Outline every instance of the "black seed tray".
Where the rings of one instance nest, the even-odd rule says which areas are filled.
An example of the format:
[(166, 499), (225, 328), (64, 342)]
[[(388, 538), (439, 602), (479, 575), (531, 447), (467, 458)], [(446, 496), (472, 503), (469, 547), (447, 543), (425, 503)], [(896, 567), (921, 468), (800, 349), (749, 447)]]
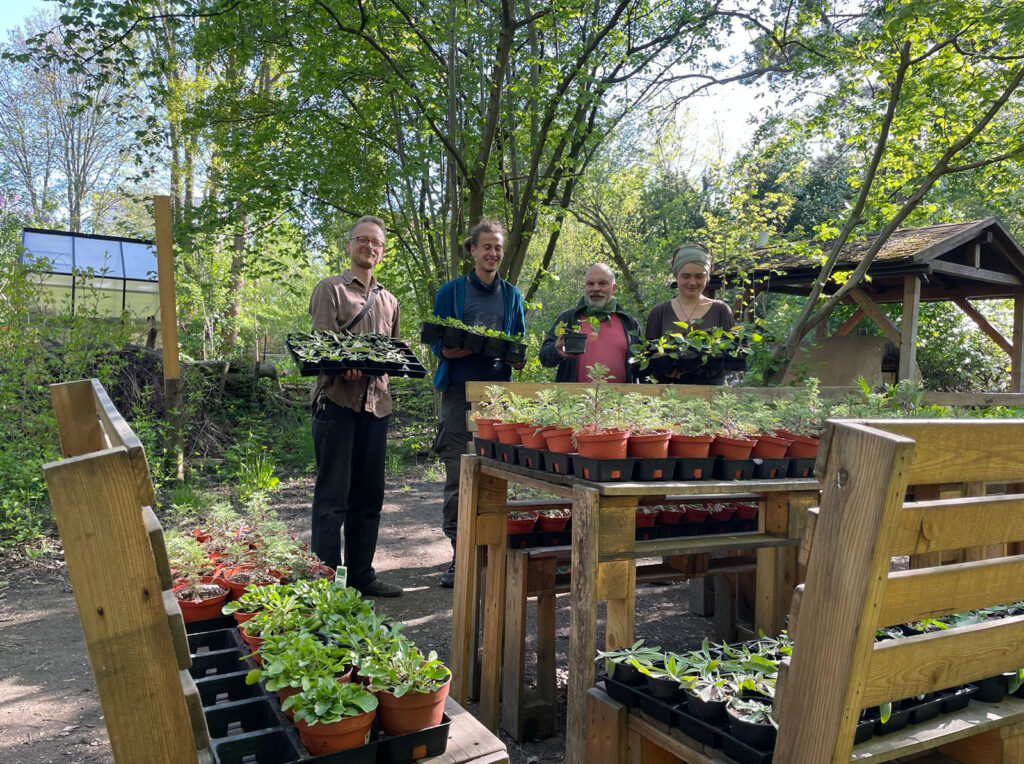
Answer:
[(672, 724), (685, 734), (697, 741), (718, 748), (722, 743), (722, 728), (709, 724), (687, 713), (685, 704), (681, 704), (675, 707)]
[(245, 681), (248, 670), (243, 670), (236, 673), (225, 674), (207, 678), (196, 679), (195, 683), (199, 692), (202, 704), (204, 708), (228, 702), (256, 698), (266, 694), (263, 688), (258, 684), (247, 685)]
[(667, 725), (671, 725), (673, 720), (673, 707), (655, 698), (645, 691), (646, 688), (638, 688), (636, 691), (636, 698), (640, 708), (645, 714), (658, 721)]
[(251, 659), (245, 658), (248, 653), (236, 648), (213, 651), (203, 653), (192, 654), (192, 665), (189, 669), (190, 675), (195, 679), (204, 678), (237, 672), (241, 670), (248, 670), (255, 667)]
[[(438, 756), (446, 752), (451, 720), (449, 716), (443, 715), (441, 724), (437, 726), (399, 736), (391, 737), (383, 736), (379, 742), (377, 764), (407, 764), (421, 758)], [(316, 762), (333, 762), (334, 760), (322, 756), (311, 759)]]
[(877, 712), (874, 708), (868, 718), (874, 719), (874, 734), (878, 736), (883, 736), (906, 728), (910, 721), (910, 709), (899, 709), (893, 708), (889, 718), (885, 723), (882, 722)]
[(545, 455), (544, 463), (545, 471), (550, 473), (562, 475), (573, 475), (573, 454), (548, 451)]
[(424, 321), (422, 321), (420, 327), (420, 341), (425, 344), (432, 345), (441, 340), (443, 332), (443, 328), (440, 324)]
[(752, 748), (723, 730), (721, 734), (722, 738), (722, 743), (721, 747), (724, 753), (739, 764), (772, 764), (774, 749), (763, 751)]
[(609, 697), (628, 708), (637, 707), (639, 704), (638, 693), (636, 688), (627, 684), (617, 681), (609, 677), (604, 677), (605, 691)]
[(534, 532), (529, 532), (525, 533), (507, 533), (507, 547), (513, 549), (519, 549), (536, 547), (540, 545), (537, 538), (538, 534)]
[(283, 726), (285, 722), (277, 707), (267, 695), (258, 698), (220, 704), (206, 708), (204, 713), (211, 738), (227, 738), (238, 734), (270, 729)]
[(528, 449), (524, 446), (519, 448), (519, 465), (530, 469), (539, 470), (543, 470), (545, 454), (550, 453), (545, 450)]
[(282, 764), (297, 761), (300, 757), (298, 740), (282, 728), (278, 728), (237, 735), (227, 739), (212, 739), (211, 744), (215, 761), (221, 764), (243, 764), (243, 762), (256, 762), (260, 764)]
[(792, 459), (783, 458), (781, 459), (753, 459), (754, 465), (753, 474), (753, 478), (758, 479), (779, 479), (788, 477)]
[(640, 481), (666, 481), (674, 479), (677, 459), (673, 458), (637, 458), (635, 462), (634, 474), (633, 479)]
[(814, 477), (814, 472), (815, 458), (790, 458), (790, 466), (789, 477), (804, 478)]
[(495, 459), (495, 447), (498, 443), (492, 440), (474, 437), (474, 454), (480, 456), (491, 459)]
[(998, 675), (974, 681), (973, 684), (976, 688), (972, 698), (975, 702), (998, 703), (1005, 699), (1008, 689), (1007, 678), (1003, 675)]
[(497, 442), (494, 447), (494, 457), (496, 460), (509, 465), (516, 465), (519, 463), (518, 458), (518, 453), (520, 446)]
[(464, 343), (463, 347), (468, 350), (474, 353), (483, 353), (485, 343), (488, 338), (484, 335), (476, 333), (472, 331), (468, 331)]
[(631, 480), (633, 474), (635, 459), (631, 458), (619, 459), (597, 459), (580, 456), (576, 453), (573, 457), (573, 469), (576, 476), (588, 480), (599, 482), (615, 482)]
[[(231, 615), (218, 618), (186, 624), (188, 647), (191, 654), (237, 648), (240, 649), (244, 646), (237, 628), (237, 623)], [(189, 631), (188, 626), (199, 626), (200, 630), (193, 632)], [(213, 628), (204, 628), (211, 625)]]
[(940, 713), (942, 701), (940, 697), (936, 696), (931, 700), (917, 702), (909, 706), (910, 716), (910, 724), (916, 724), (926, 722), (936, 717)]
[(874, 724), (875, 720), (871, 719), (860, 719), (857, 724), (855, 731), (854, 741), (854, 745), (865, 742), (873, 737), (874, 733)]
[(380, 362), (365, 360), (323, 360), (315, 362), (300, 359), (293, 346), (291, 335), (285, 343), (288, 350), (299, 369), (301, 376), (315, 376), (320, 373), (335, 374), (348, 370), (357, 370), (367, 375), (376, 376), (387, 374), (393, 376), (405, 376), (415, 378), (426, 377), (427, 370), (406, 343), (393, 338), (389, 338), (393, 348), (399, 351), (404, 359), (402, 363)]
[(566, 530), (560, 531), (536, 531), (532, 534), (535, 538), (535, 546), (545, 547), (558, 546), (566, 546), (571, 544), (571, 530)]
[(508, 361), (510, 363), (516, 363), (524, 361), (526, 356), (527, 346), (525, 343), (515, 342), (511, 342), (509, 348), (506, 352), (504, 360)]
[(754, 462), (752, 459), (726, 459), (719, 457), (716, 458), (713, 470), (713, 476), (718, 479), (725, 480), (748, 480), (753, 478)]
[(964, 709), (977, 689), (974, 685), (968, 684), (939, 693), (942, 713), (950, 713)]
[(699, 480), (706, 480), (712, 478), (713, 467), (715, 462), (714, 458), (709, 457), (707, 458), (686, 458), (676, 459), (676, 469), (673, 479), (686, 481)]
[(635, 532), (635, 540), (650, 540), (664, 537), (663, 534), (663, 529), (669, 526), (653, 525), (655, 526), (643, 527), (636, 527)]

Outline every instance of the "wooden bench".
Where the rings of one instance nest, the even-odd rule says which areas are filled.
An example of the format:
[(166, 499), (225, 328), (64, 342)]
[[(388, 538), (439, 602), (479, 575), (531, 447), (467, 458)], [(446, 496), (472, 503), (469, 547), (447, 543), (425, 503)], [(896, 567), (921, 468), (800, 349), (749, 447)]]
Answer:
[[(830, 423), (815, 468), (824, 488), (820, 508), (810, 514), (801, 555), (806, 565), (806, 583), (796, 588), (789, 625), (795, 645), (792, 658), (783, 665), (776, 697), (776, 713), (780, 726), (774, 761), (789, 764), (900, 761), (923, 755), (925, 760), (1004, 764), (1024, 762), (1024, 702), (1012, 697), (999, 704), (970, 703), (968, 709), (853, 746), (856, 725), (862, 708), (955, 686), (1024, 667), (1024, 615), (900, 639), (875, 642), (875, 632), (880, 627), (1017, 601), (1024, 597), (1024, 557), (1006, 554), (1007, 547), (1024, 537), (1024, 496), (1018, 483), (1024, 478), (1024, 420), (886, 420)], [(588, 742), (588, 762), (728, 762), (722, 754), (626, 711), (595, 688), (588, 697), (589, 728), (604, 731)], [(929, 554), (921, 568), (892, 571), (892, 557)], [(944, 483), (948, 498), (924, 498), (930, 491), (915, 488), (916, 501), (906, 502), (908, 486), (932, 486)], [(946, 550), (976, 550), (963, 561), (943, 565)]]
[[(180, 611), (171, 590), (171, 576), (161, 527), (152, 509), (156, 501), (143, 447), (96, 379), (50, 386), (64, 460), (43, 466), (115, 761), (124, 762), (213, 764), (209, 733), (200, 695), (188, 670), (192, 661)], [(445, 754), (421, 760), (425, 764), (508, 764), (506, 746), (449, 697), (444, 711), (452, 720)]]

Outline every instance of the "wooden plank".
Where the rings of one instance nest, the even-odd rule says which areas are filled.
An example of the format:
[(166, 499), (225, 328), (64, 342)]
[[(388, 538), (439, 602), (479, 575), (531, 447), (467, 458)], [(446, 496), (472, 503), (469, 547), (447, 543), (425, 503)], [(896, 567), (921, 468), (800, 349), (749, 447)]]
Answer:
[(161, 525), (151, 506), (143, 506), (142, 511), (143, 521), (153, 554), (159, 580), (162, 589), (167, 590), (171, 588), (173, 583)]
[(1024, 615), (955, 629), (882, 642), (875, 646), (869, 662), (862, 702), (863, 707), (973, 681), (1024, 666)]
[(115, 759), (122, 761), (197, 762), (196, 747), (182, 743), (193, 739), (192, 725), (182, 693), (179, 673), (151, 548), (142, 519), (131, 462), (127, 450), (121, 447), (86, 456), (75, 457), (43, 467), (64, 549), (64, 553)]
[[(632, 556), (638, 558), (647, 557), (695, 554), (780, 547), (796, 547), (800, 542), (795, 539), (789, 539), (751, 532), (741, 534), (698, 537), (678, 537), (636, 542)], [(602, 562), (625, 558), (626, 554), (609, 554), (599, 556)]]
[(851, 315), (835, 332), (835, 336), (847, 336), (867, 315), (863, 308), (857, 307)]
[[(536, 477), (536, 471), (529, 470), (510, 465), (500, 468), (495, 467), (486, 462), (498, 463), (491, 460), (485, 460), (481, 457), (473, 457), (486, 463), (480, 468), (481, 474), (504, 479), (509, 475), (516, 475), (515, 483), (558, 495), (568, 497), (572, 495), (571, 487), (560, 483)], [(552, 474), (553, 479), (559, 477)]]
[(1009, 406), (1024, 406), (1024, 395), (1017, 393), (947, 393), (927, 391), (923, 393), (923, 401), (928, 404), (962, 407)]
[(173, 229), (170, 204), (170, 198), (166, 196), (153, 196), (158, 270), (158, 278), (161, 318), (161, 333), (163, 368), (163, 379), (180, 378), (180, 371), (176, 314), (176, 299), (173, 248)]
[(900, 332), (879, 307), (860, 287), (850, 290), (849, 295), (858, 305), (876, 324), (890, 341), (898, 347), (902, 344)]
[(1024, 282), (1018, 274), (977, 268), (946, 261), (935, 260), (930, 263), (933, 272), (966, 278), (975, 281), (1010, 287), (1020, 287)]
[(602, 569), (607, 569), (613, 566), (626, 566), (613, 568), (621, 582), (620, 596), (607, 596), (606, 610), (605, 650), (619, 649), (633, 644), (634, 632), (636, 566), (628, 562), (619, 563), (600, 563), (598, 570), (598, 596), (601, 597), (601, 584), (603, 580)]
[[(654, 485), (667, 496), (676, 495), (695, 496), (749, 494), (765, 494), (777, 492), (818, 490), (818, 481), (812, 478), (788, 478), (767, 480), (719, 481), (678, 482), (638, 483), (623, 482), (591, 484), (597, 486), (602, 496), (635, 496), (649, 493)], [(586, 481), (576, 481), (582, 484)]]
[(598, 546), (602, 556), (607, 555), (619, 558), (632, 558), (635, 544), (635, 518), (637, 503), (636, 497), (620, 497), (606, 498), (602, 497), (600, 508), (600, 517)]
[(959, 297), (952, 300), (961, 310), (966, 315), (976, 324), (981, 331), (985, 334), (999, 347), (1010, 356), (1012, 356), (1012, 343), (1004, 337), (1000, 331), (990, 323), (986, 317), (972, 305), (969, 299)]
[(556, 651), (555, 647), (556, 625), (555, 615), (556, 605), (554, 585), (555, 559), (545, 559), (538, 561), (543, 568), (542, 577), (551, 583), (537, 598), (537, 689), (539, 697), (551, 708), (549, 729), (553, 735), (555, 725), (556, 679)]
[(523, 732), (521, 712), (524, 683), (524, 649), (526, 634), (526, 606), (529, 556), (513, 549), (506, 557), (506, 587), (504, 649), (501, 669), (502, 691), (501, 721), (503, 728), (511, 733), (516, 740), (523, 740)]
[[(663, 730), (641, 717), (631, 714), (628, 719), (628, 727), (630, 731), (636, 733), (644, 743), (640, 760), (644, 764), (664, 763), (673, 764), (680, 762), (687, 764), (723, 764), (728, 761), (723, 754), (706, 751), (704, 745), (694, 741), (689, 745), (672, 734)], [(671, 758), (660, 758), (667, 755)]]
[(56, 418), (61, 444), (62, 456), (66, 458), (83, 455), (107, 449), (110, 445), (104, 436), (100, 426), (91, 382), (86, 380), (50, 385), (50, 395)]
[(885, 597), (877, 617), (877, 626), (887, 626), (1018, 601), (1024, 597), (1024, 557), (982, 560), (916, 570), (898, 571), (890, 574)]
[(586, 702), (587, 727), (593, 732), (587, 738), (585, 760), (590, 764), (625, 764), (626, 759), (628, 709), (610, 698), (598, 688), (591, 688), (587, 693)]
[(998, 736), (998, 728), (1007, 724), (1009, 720), (1018, 719), (1024, 716), (1024, 700), (1010, 698), (998, 704), (972, 703), (965, 709), (953, 714), (946, 714), (926, 723), (918, 724), (885, 736), (876, 736), (854, 747), (850, 758), (850, 762), (882, 762), (932, 749), (941, 745), (944, 752), (948, 749), (945, 744), (960, 740), (964, 741), (963, 747), (953, 746), (949, 750), (961, 750), (972, 755), (962, 760), (974, 762), (984, 761), (984, 758), (974, 758), (974, 754), (982, 753), (984, 735), (980, 734), (993, 729)]
[(499, 542), (487, 545), (488, 574), (485, 583), (485, 593), (481, 669), (481, 686), (478, 718), (489, 730), (497, 732), (498, 724), (502, 641), (504, 633), (505, 589), (506, 578), (502, 573), (506, 567), (506, 538), (503, 533)]
[[(599, 563), (597, 573), (597, 600), (608, 600), (621, 599), (630, 595), (635, 585), (636, 567), (632, 560), (623, 560)], [(617, 645), (615, 649), (625, 645)]]
[(902, 319), (900, 332), (901, 340), (900, 344), (899, 379), (916, 379), (917, 370), (916, 353), (921, 282), (917, 275), (909, 274), (904, 277), (904, 289)]
[(909, 485), (925, 485), (931, 483), (956, 483), (969, 481), (1002, 482), (1017, 480), (1024, 476), (1024, 419), (957, 420), (939, 419), (929, 420), (872, 420), (864, 423), (878, 429), (918, 441), (914, 461), (907, 477)]
[(933, 501), (909, 502), (904, 507), (892, 548), (894, 556), (935, 552), (964, 547), (999, 544), (1024, 538), (1024, 496), (1020, 495), (986, 497), (982, 496), (963, 499), (941, 499)]
[(566, 764), (585, 764), (587, 729), (585, 714), (587, 691), (594, 685), (594, 656), (596, 652), (596, 630), (598, 543), (600, 528), (600, 498), (596, 489), (576, 485), (573, 490), (573, 506), (570, 623), (566, 735)]
[[(968, 762), (972, 764), (1003, 764), (1003, 742), (1001, 734), (1003, 728), (985, 731), (967, 738), (947, 743), (937, 748), (942, 754), (953, 757), (949, 760), (957, 763)], [(1005, 761), (1010, 762), (1024, 762), (1024, 758), (1017, 757)]]
[(177, 667), (181, 670), (188, 669), (192, 664), (184, 623), (179, 606), (173, 592), (165, 589), (162, 593), (163, 604), (168, 631), (170, 635)]
[(145, 506), (157, 506), (157, 499), (153, 488), (145, 450), (142, 443), (118, 411), (98, 380), (92, 379), (91, 383), (97, 412), (106, 438), (112, 445), (122, 445), (127, 448), (133, 468), (140, 505)]
[(806, 568), (809, 558), (813, 542), (819, 510), (815, 505), (807, 509), (805, 520), (805, 531), (802, 537), (800, 546), (798, 550), (798, 580), (802, 581), (806, 580)]
[(825, 477), (814, 543), (807, 570), (807, 583), (800, 600), (800, 616), (790, 628), (795, 644), (813, 645), (815, 649), (795, 650), (787, 674), (784, 692), (776, 696), (776, 710), (780, 726), (775, 759), (793, 764), (837, 763), (848, 758), (859, 713), (865, 705), (861, 696), (864, 670), (873, 644), (875, 624), (867, 615), (881, 598), (890, 559), (886, 545), (894, 533), (906, 486), (906, 475), (914, 454), (914, 442), (900, 436), (876, 431), (855, 423), (829, 422), (828, 453), (819, 455), (819, 464), (824, 460)]
[(452, 719), (447, 746), (445, 753), (429, 760), (430, 764), (507, 764), (508, 758), (505, 746), (496, 736), (483, 727), (483, 725), (449, 696), (445, 704), (445, 713)]
[(193, 679), (189, 672), (183, 669), (179, 674), (182, 695), (185, 701), (192, 727), (193, 740), (197, 751), (210, 748), (210, 738), (200, 695)]
[(468, 698), (470, 675), (470, 650), (475, 632), (475, 621), (477, 549), (477, 523), (476, 506), (480, 473), (480, 460), (464, 454), (461, 458), (460, 486), (459, 493), (458, 542), (456, 546), (456, 574), (453, 598), (452, 631), (449, 668), (452, 672), (452, 680), (449, 691), (456, 703), (464, 703)]
[(1012, 348), (1009, 387), (1010, 393), (1024, 393), (1024, 353), (1024, 292), (1018, 290), (1013, 296)]

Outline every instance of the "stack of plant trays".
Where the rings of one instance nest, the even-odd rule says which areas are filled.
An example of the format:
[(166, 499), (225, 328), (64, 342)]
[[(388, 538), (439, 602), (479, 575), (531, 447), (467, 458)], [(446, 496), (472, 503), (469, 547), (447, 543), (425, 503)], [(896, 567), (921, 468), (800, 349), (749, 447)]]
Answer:
[(377, 340), (387, 341), (396, 353), (396, 360), (388, 361), (379, 361), (367, 359), (325, 359), (311, 360), (302, 358), (297, 351), (297, 342), (310, 335), (291, 334), (286, 340), (286, 346), (298, 368), (301, 376), (315, 376), (321, 373), (336, 374), (350, 370), (360, 371), (364, 374), (374, 376), (386, 375), (421, 378), (426, 376), (427, 370), (411, 349), (408, 344), (399, 340), (381, 335), (369, 335)]
[(198, 689), (211, 739), (211, 749), (218, 764), (242, 764), (247, 761), (262, 764), (290, 764), (294, 762), (316, 762), (320, 764), (407, 764), (424, 757), (442, 755), (446, 750), (451, 719), (446, 715), (440, 725), (404, 735), (389, 737), (380, 732), (375, 723), (368, 744), (351, 749), (319, 756), (310, 756), (300, 742), (295, 726), (282, 712), (276, 695), (265, 690), (261, 684), (246, 685), (246, 676), (255, 666), (232, 618), (224, 617), (186, 624), (192, 663), (190, 671)]

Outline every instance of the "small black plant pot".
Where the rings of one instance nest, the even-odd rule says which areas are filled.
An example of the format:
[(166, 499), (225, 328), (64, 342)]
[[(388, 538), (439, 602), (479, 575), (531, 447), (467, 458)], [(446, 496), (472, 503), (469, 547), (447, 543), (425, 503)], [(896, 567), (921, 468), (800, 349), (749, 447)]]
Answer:
[(487, 337), (483, 335), (471, 332), (467, 332), (464, 348), (475, 353), (483, 353), (485, 344)]
[(525, 361), (527, 346), (525, 343), (517, 342), (511, 342), (508, 350), (505, 355), (505, 360), (510, 363), (517, 363)]
[(972, 697), (976, 701), (991, 703), (997, 703), (1003, 701), (1007, 693), (1007, 680), (1005, 676), (1001, 675), (986, 678), (974, 682), (978, 689)]
[(726, 700), (719, 700), (705, 701), (691, 691), (686, 691), (686, 704), (688, 713), (700, 720), (710, 724), (723, 724), (727, 722), (728, 716), (726, 710)]
[(739, 718), (731, 709), (728, 713), (730, 731), (733, 737), (752, 748), (763, 751), (774, 749), (777, 733), (776, 728), (770, 723), (755, 723)]
[(641, 685), (645, 678), (636, 667), (627, 662), (613, 662), (611, 678), (618, 682), (632, 686)]
[(581, 354), (585, 352), (588, 334), (580, 332), (570, 332), (568, 331), (563, 334), (564, 347), (566, 354)]
[(487, 337), (484, 342), (482, 350), (482, 354), (489, 357), (499, 359), (505, 358), (509, 349), (511, 343), (507, 340), (495, 337)]
[(458, 327), (446, 326), (442, 326), (442, 343), (444, 347), (460, 348), (464, 347), (469, 333), (464, 329)]
[(677, 681), (671, 679), (659, 677), (647, 676), (646, 679), (649, 692), (651, 696), (669, 705), (674, 705), (682, 702), (685, 698), (685, 693), (683, 689)]
[(432, 345), (437, 342), (442, 338), (443, 328), (440, 324), (438, 324), (425, 321), (421, 322), (420, 333), (420, 341), (428, 345)]

